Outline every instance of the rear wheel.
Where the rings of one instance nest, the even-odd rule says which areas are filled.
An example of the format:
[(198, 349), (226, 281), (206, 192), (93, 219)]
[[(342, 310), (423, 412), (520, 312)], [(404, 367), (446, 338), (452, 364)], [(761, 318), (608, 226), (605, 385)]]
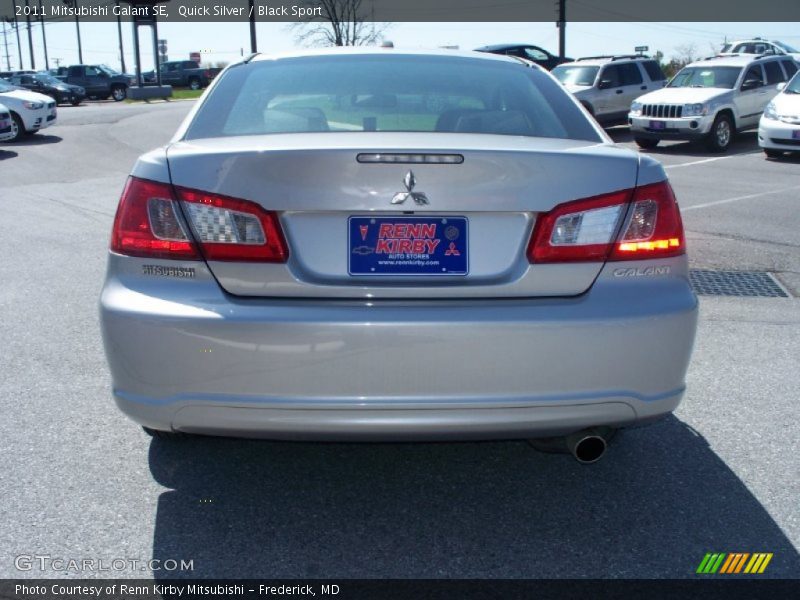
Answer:
[(192, 90), (196, 90), (200, 89), (201, 85), (199, 79), (195, 78), (191, 78), (189, 81), (189, 88)]
[(782, 151), (763, 148), (765, 154), (768, 158), (772, 158), (774, 159), (782, 157), (783, 153)]
[(649, 138), (635, 137), (635, 142), (640, 148), (647, 149), (651, 149), (656, 147), (659, 143), (658, 139)]
[(111, 91), (114, 101), (118, 102), (124, 100), (127, 96), (127, 88), (122, 85), (118, 85), (113, 87)]
[(77, 106), (81, 104), (81, 100), (77, 99), (73, 99), (71, 102), (71, 103), (73, 106)]
[(732, 122), (730, 117), (726, 114), (719, 114), (716, 118), (706, 139), (706, 146), (713, 152), (723, 152), (727, 151), (732, 141), (734, 133)]

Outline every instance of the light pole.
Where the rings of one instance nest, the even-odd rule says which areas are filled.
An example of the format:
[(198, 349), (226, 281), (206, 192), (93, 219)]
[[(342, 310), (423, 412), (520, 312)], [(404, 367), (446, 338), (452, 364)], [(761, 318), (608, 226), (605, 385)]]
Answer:
[(38, 0), (39, 8), (39, 18), (41, 29), (43, 44), (45, 64), (45, 69), (49, 71), (49, 61), (48, 56), (46, 35), (45, 28), (44, 13), (43, 9), (42, 0)]
[(23, 59), (21, 41), (20, 42), (19, 25), (16, 14), (17, 12), (17, 7), (16, 0), (12, 0), (13, 6), (13, 10), (14, 14), (13, 16), (14, 26), (16, 34), (17, 44), (19, 55), (19, 69), (22, 70), (23, 68)]
[(77, 36), (78, 48), (79, 64), (83, 64), (82, 50), (81, 37), (79, 23), (79, 17), (77, 12), (78, 6), (78, 0), (63, 0), (64, 3), (69, 7), (76, 9), (75, 15), (75, 19)]
[[(123, 41), (122, 34), (121, 21), (121, 17), (118, 10), (117, 19), (118, 31), (119, 47), (121, 66), (121, 72), (124, 73), (126, 72), (126, 67), (125, 63)], [(119, 0), (116, 0), (115, 4), (119, 10)]]
[(25, 0), (25, 6), (27, 10), (26, 18), (30, 57), (31, 70), (35, 70), (35, 62), (32, 37), (30, 17), (29, 4), (29, 0)]
[(9, 20), (11, 19), (5, 18), (2, 23), (3, 29), (3, 36), (5, 49), (6, 65), (8, 71), (11, 71), (10, 58), (8, 50), (8, 45), (6, 29), (6, 23), (11, 21)]
[(250, 9), (249, 18), (250, 35), (251, 43), (251, 52), (256, 54), (257, 50), (256, 27), (254, 5), (254, 0), (249, 0), (249, 11)]

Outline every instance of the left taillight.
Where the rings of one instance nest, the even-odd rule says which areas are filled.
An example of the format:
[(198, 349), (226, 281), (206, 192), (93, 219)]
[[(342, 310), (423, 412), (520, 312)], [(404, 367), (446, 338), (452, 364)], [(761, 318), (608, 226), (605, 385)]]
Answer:
[(170, 185), (158, 182), (129, 177), (122, 194), (113, 225), (110, 247), (113, 252), (129, 256), (189, 260), (200, 260), (201, 258), (195, 245), (190, 238)]
[(130, 177), (123, 192), (112, 231), (111, 250), (122, 255), (171, 259), (255, 262), (287, 262), (288, 250), (276, 213), (265, 210), (257, 203), (186, 188), (174, 188), (168, 184)]

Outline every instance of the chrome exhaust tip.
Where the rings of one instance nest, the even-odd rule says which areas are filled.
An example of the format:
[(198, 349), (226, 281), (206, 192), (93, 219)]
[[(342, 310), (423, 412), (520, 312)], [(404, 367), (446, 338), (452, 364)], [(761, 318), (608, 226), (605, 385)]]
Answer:
[(607, 449), (607, 443), (605, 438), (600, 432), (591, 429), (577, 432), (566, 437), (568, 451), (576, 458), (574, 459), (583, 464), (590, 464), (599, 461), (604, 455)]

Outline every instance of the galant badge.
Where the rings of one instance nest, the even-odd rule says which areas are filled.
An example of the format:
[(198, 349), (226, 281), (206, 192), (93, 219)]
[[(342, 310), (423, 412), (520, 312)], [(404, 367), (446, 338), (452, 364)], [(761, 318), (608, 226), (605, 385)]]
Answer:
[(426, 205), (430, 203), (425, 193), (412, 191), (416, 184), (416, 179), (412, 171), (410, 169), (404, 177), (403, 181), (407, 191), (396, 193), (392, 199), (391, 204), (402, 204), (410, 197), (414, 200), (417, 205)]

